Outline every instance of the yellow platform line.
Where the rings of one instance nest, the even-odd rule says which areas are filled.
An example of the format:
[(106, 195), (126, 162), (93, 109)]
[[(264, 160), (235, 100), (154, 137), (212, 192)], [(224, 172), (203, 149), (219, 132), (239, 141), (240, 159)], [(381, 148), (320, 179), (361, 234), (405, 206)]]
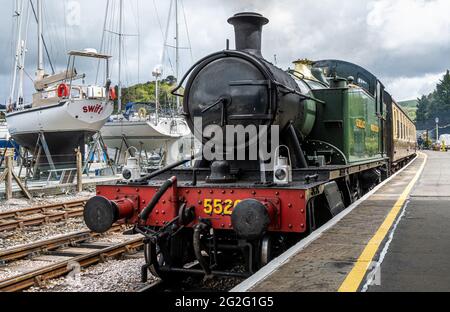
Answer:
[(425, 167), (428, 156), (425, 154), (419, 153), (424, 157), (424, 161), (416, 175), (403, 192), (393, 207), (384, 221), (370, 241), (368, 243), (355, 264), (353, 268), (339, 288), (338, 292), (357, 292), (366, 274), (368, 269), (380, 246), (389, 232), (403, 207), (411, 192), (421, 175)]

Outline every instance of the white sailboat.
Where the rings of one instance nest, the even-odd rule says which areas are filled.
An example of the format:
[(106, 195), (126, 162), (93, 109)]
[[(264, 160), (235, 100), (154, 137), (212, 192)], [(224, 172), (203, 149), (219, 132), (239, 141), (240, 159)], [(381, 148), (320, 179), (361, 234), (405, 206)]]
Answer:
[[(148, 153), (157, 154), (162, 158), (160, 165), (162, 165), (176, 161), (191, 153), (189, 148), (191, 145), (191, 132), (184, 118), (180, 116), (174, 116), (166, 117), (159, 114), (160, 107), (159, 102), (159, 90), (158, 85), (162, 72), (161, 66), (157, 66), (153, 72), (155, 78), (156, 88), (156, 101), (153, 115), (146, 113), (150, 110), (141, 106), (139, 110), (131, 107), (126, 113), (113, 116), (102, 129), (101, 132), (104, 141), (110, 149), (113, 149), (120, 154), (116, 158), (123, 162), (125, 161), (126, 153), (130, 147), (134, 147), (141, 151)], [(176, 75), (179, 76), (179, 57), (178, 53), (179, 49), (178, 12), (178, 0), (175, 0), (176, 30)], [(120, 3), (119, 50), (122, 50), (122, 44), (123, 0)], [(168, 23), (172, 11), (174, 0), (171, 0)], [(119, 77), (121, 77), (121, 59), (119, 56)], [(181, 107), (177, 97), (177, 110)], [(168, 42), (164, 42), (164, 50)], [(119, 91), (121, 84), (119, 80)], [(164, 58), (164, 52), (162, 58)]]
[[(130, 115), (121, 115), (115, 116), (102, 128), (101, 132), (104, 140), (108, 147), (122, 151), (120, 156), (124, 157), (127, 149), (134, 147), (143, 152), (144, 151), (151, 154), (157, 154), (162, 158), (161, 165), (164, 163), (170, 163), (177, 160), (182, 155), (190, 154), (188, 150), (184, 150), (184, 146), (188, 146), (183, 138), (190, 135), (189, 127), (182, 118), (161, 117), (157, 119), (155, 115), (149, 115), (142, 113), (142, 106), (139, 111), (133, 110)], [(126, 161), (123, 157), (121, 161)]]
[[(9, 131), (13, 139), (19, 144), (36, 155), (40, 170), (44, 171), (50, 169), (73, 167), (76, 162), (75, 149), (80, 147), (83, 155), (86, 141), (101, 129), (113, 112), (114, 89), (110, 88), (109, 72), (105, 69), (105, 86), (84, 84), (86, 75), (77, 73), (75, 62), (79, 59), (96, 59), (106, 62), (107, 69), (110, 56), (98, 53), (93, 49), (88, 49), (81, 51), (69, 51), (68, 67), (64, 72), (53, 75), (47, 75), (44, 69), (43, 46), (43, 23), (42, 0), (37, 0), (38, 44), (38, 64), (34, 86), (36, 91), (30, 104), (25, 104), (22, 94), (18, 94), (17, 98), (11, 97), (6, 117)], [(16, 68), (23, 71), (24, 47), (25, 43), (19, 34), (18, 45), (22, 51), (15, 61), (23, 64)]]

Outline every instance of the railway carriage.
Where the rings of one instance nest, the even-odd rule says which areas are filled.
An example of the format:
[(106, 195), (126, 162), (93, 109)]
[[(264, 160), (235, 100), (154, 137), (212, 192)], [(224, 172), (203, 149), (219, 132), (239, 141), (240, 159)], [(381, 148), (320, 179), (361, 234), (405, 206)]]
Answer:
[[(198, 61), (180, 82), (185, 88), (183, 96), (186, 120), (193, 133), (207, 146), (209, 140), (203, 134), (208, 126), (214, 126), (227, 132), (228, 126), (240, 126), (245, 130), (249, 126), (276, 126), (281, 132), (279, 144), (271, 151), (277, 165), (268, 169), (264, 159), (235, 160), (224, 157), (197, 161), (193, 169), (176, 169), (187, 159), (137, 179), (97, 187), (97, 195), (87, 203), (84, 213), (85, 222), (91, 230), (102, 233), (108, 230), (114, 222), (120, 221), (135, 225), (129, 234), (141, 233), (145, 238), (145, 250), (146, 262), (142, 269), (143, 280), (149, 270), (155, 275), (169, 280), (182, 274), (237, 276), (248, 276), (266, 264), (275, 256), (341, 212), (390, 174), (392, 150), (405, 159), (409, 155), (401, 154), (390, 133), (400, 129), (393, 126), (390, 115), (397, 107), (378, 79), (360, 66), (338, 60), (326, 60), (315, 62), (303, 60), (295, 62), (295, 69), (285, 72), (264, 59), (261, 53), (262, 27), (269, 21), (257, 13), (239, 13), (228, 20), (235, 27), (236, 50), (219, 51)], [(236, 146), (234, 141), (230, 152), (249, 151), (252, 135), (247, 133), (245, 144)], [(414, 134), (411, 125), (404, 119), (405, 136)], [(239, 259), (245, 268), (237, 270), (232, 259)], [(256, 137), (272, 137), (267, 133), (257, 133)], [(199, 118), (203, 121), (199, 124), (194, 121)]]
[(392, 149), (388, 152), (391, 160), (392, 170), (397, 170), (406, 164), (417, 152), (417, 136), (415, 124), (398, 104), (394, 101), (392, 101), (392, 113), (390, 114), (391, 120), (390, 124), (391, 130), (389, 139), (392, 145)]

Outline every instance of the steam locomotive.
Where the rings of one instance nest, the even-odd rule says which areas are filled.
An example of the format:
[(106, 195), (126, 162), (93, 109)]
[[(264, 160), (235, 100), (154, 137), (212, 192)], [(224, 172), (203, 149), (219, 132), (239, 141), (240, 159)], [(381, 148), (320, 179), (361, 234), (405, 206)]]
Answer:
[[(415, 131), (414, 126), (375, 76), (361, 67), (344, 61), (328, 60), (313, 62), (301, 60), (295, 62), (295, 69), (284, 71), (264, 59), (261, 53), (262, 29), (269, 21), (259, 13), (238, 13), (227, 21), (235, 27), (236, 50), (227, 49), (210, 55), (198, 61), (187, 73), (174, 93), (183, 97), (184, 114), (191, 130), (206, 148), (214, 136), (208, 128), (223, 130), (223, 137), (234, 137), (230, 125), (246, 132), (250, 125), (259, 129), (259, 133), (245, 133), (243, 142), (216, 144), (210, 150), (214, 158), (196, 160), (192, 169), (178, 169), (184, 163), (196, 159), (197, 155), (146, 175), (112, 185), (97, 186), (97, 195), (87, 203), (84, 213), (85, 223), (93, 232), (105, 233), (115, 222), (121, 221), (135, 226), (127, 234), (142, 234), (145, 238), (145, 264), (141, 270), (144, 281), (149, 271), (156, 276), (168, 280), (187, 274), (246, 277), (265, 265), (281, 252), (337, 215), (414, 156), (415, 152)], [(261, 157), (240, 159), (236, 156), (241, 150), (250, 155), (251, 141), (265, 136), (270, 145), (278, 142), (271, 152), (273, 160), (272, 167)], [(240, 259), (243, 267), (238, 271), (230, 265), (233, 259)], [(279, 132), (278, 139), (272, 135), (276, 128)], [(176, 93), (185, 85), (183, 94)]]

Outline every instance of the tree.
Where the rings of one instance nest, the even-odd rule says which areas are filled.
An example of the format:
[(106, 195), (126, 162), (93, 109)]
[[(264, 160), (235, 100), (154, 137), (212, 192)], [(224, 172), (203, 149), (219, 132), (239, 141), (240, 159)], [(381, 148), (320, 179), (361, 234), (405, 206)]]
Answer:
[[(122, 101), (123, 105), (122, 109), (125, 107), (126, 103), (132, 102), (155, 103), (156, 101), (156, 88), (154, 80), (153, 82), (148, 82), (144, 84), (138, 84), (122, 89)], [(173, 109), (175, 104), (176, 100), (175, 96), (171, 94), (172, 91), (176, 82), (175, 76), (168, 76), (168, 77), (159, 82), (159, 101), (161, 110), (166, 111)], [(179, 92), (183, 92), (182, 88)]]
[(171, 85), (171, 86), (176, 84), (177, 80), (173, 75), (172, 75), (167, 76), (163, 81), (163, 83), (165, 83), (169, 85)]
[(422, 97), (417, 99), (418, 103), (417, 107), (416, 118), (417, 122), (424, 122), (427, 118), (427, 111), (430, 104), (430, 101), (428, 96), (423, 95)]
[(433, 95), (435, 101), (437, 105), (436, 105), (439, 111), (440, 112), (444, 113), (445, 112), (450, 112), (450, 72), (448, 69), (442, 80), (439, 82)]
[(418, 99), (417, 114), (417, 127), (420, 129), (431, 129), (435, 127), (435, 118), (438, 117), (441, 125), (445, 125), (450, 124), (450, 70), (447, 70), (443, 77), (436, 86), (436, 89), (429, 95), (425, 95)]

